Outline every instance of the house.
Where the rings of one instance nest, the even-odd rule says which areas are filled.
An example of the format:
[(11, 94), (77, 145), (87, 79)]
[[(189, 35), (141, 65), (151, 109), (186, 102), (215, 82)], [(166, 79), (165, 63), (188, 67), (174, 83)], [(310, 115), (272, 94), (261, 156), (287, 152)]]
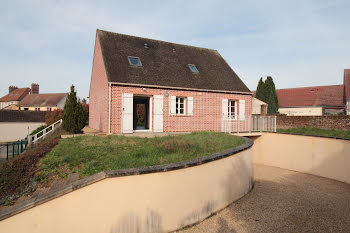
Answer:
[(90, 108), (89, 117), (89, 127), (108, 133), (157, 132), (222, 131), (224, 119), (231, 119), (233, 124), (239, 125), (248, 120), (252, 110), (252, 93), (216, 50), (178, 44), (97, 30), (96, 35), (89, 99)]
[(1, 109), (14, 110), (18, 110), (18, 105), (21, 100), (30, 93), (31, 89), (29, 88), (19, 88), (16, 86), (10, 86), (9, 89), (9, 93), (1, 98), (0, 99), (0, 111)]
[(254, 97), (252, 99), (252, 115), (267, 115), (268, 105), (268, 104)]
[(64, 107), (65, 101), (67, 97), (67, 93), (50, 93), (46, 94), (30, 94), (28, 95), (20, 101), (19, 106), (19, 110), (40, 111), (53, 111), (57, 109), (63, 109)]
[(279, 113), (283, 114), (299, 116), (307, 116), (328, 115), (345, 114), (349, 115), (350, 91), (350, 69), (344, 69), (344, 83), (340, 85), (318, 86), (297, 88), (281, 89), (276, 90), (277, 92), (279, 103)]

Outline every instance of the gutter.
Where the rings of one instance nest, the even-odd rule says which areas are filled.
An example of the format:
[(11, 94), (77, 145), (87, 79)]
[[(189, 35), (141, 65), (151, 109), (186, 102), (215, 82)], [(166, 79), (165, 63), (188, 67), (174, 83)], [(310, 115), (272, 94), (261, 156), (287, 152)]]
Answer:
[(111, 83), (108, 83), (109, 93), (109, 99), (108, 104), (109, 108), (108, 113), (108, 134), (111, 134)]
[(244, 92), (234, 91), (216, 90), (203, 89), (189, 88), (180, 87), (162, 86), (157, 85), (141, 84), (125, 83), (115, 82), (107, 82), (111, 85), (131, 86), (140, 87), (148, 87), (162, 89), (167, 89), (182, 90), (195, 91), (221, 93), (240, 94), (248, 95), (252, 95), (252, 92)]

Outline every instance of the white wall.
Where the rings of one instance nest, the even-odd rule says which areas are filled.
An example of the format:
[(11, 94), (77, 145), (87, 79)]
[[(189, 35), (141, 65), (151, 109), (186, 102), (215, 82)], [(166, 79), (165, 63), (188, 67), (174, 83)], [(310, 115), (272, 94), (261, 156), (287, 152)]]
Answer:
[(264, 134), (254, 140), (254, 163), (267, 165), (315, 175), (329, 178), (344, 182), (350, 183), (350, 140), (345, 140), (329, 138), (283, 134), (269, 133), (262, 133)]
[(282, 114), (286, 114), (289, 116), (321, 116), (322, 114), (322, 107), (301, 107), (299, 108), (279, 108), (278, 112)]
[(0, 142), (4, 142), (20, 140), (25, 138), (27, 136), (28, 132), (30, 133), (37, 128), (45, 124), (45, 122), (0, 122)]
[(259, 115), (261, 114), (261, 106), (266, 105), (266, 106), (268, 105), (264, 102), (258, 99), (253, 97), (252, 100), (252, 114)]

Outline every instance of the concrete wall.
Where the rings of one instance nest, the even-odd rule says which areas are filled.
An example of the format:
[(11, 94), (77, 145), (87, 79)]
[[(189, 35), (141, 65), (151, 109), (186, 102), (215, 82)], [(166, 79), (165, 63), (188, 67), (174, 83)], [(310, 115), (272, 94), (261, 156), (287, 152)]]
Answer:
[(279, 108), (279, 110), (278, 110), (280, 114), (286, 114), (289, 116), (319, 116), (323, 115), (322, 107), (303, 107), (299, 108)]
[(350, 140), (343, 140), (339, 139), (305, 136), (270, 133), (263, 133), (263, 135), (254, 139), (254, 163), (268, 165), (305, 173), (316, 175), (350, 183), (350, 171), (349, 167), (350, 161)]
[[(37, 128), (45, 124), (45, 122), (0, 122), (0, 142), (4, 142), (20, 140), (25, 138), (28, 134), (28, 132), (30, 133)], [(29, 131), (28, 129), (29, 126)]]
[[(254, 97), (252, 99), (252, 114), (255, 115), (266, 115), (267, 113), (267, 109), (268, 105), (264, 102)], [(263, 107), (264, 106), (266, 107)], [(263, 111), (265, 112), (262, 112)]]
[(200, 221), (223, 208), (244, 195), (251, 190), (253, 183), (253, 169), (252, 165), (253, 155), (253, 150), (251, 146), (250, 148), (227, 157), (200, 165), (171, 171), (129, 176), (110, 178), (105, 179), (71, 192), (18, 214), (0, 221), (0, 232), (9, 232), (43, 233), (52, 232), (72, 232), (121, 233), (146, 232), (150, 233), (163, 232), (169, 232)]

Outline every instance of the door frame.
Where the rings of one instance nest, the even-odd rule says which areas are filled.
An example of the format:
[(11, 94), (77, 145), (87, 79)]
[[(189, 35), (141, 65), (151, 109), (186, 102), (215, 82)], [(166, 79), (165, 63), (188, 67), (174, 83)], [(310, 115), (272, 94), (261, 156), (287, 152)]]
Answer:
[(135, 94), (132, 96), (137, 97), (144, 97), (149, 98), (149, 117), (148, 115), (149, 119), (149, 129), (135, 130), (133, 130), (134, 134), (136, 132), (153, 132), (153, 117), (152, 119), (153, 115), (152, 112), (153, 96), (149, 95), (143, 95)]

